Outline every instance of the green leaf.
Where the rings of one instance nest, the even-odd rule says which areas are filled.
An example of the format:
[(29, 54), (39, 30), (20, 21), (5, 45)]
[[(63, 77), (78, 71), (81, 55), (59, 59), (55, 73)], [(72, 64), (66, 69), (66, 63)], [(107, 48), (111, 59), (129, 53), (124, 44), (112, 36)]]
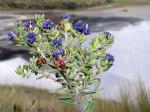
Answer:
[(71, 43), (73, 40), (73, 36), (69, 36), (69, 38), (66, 38), (69, 40), (67, 41)]
[(60, 33), (60, 31), (56, 29), (51, 29), (53, 30), (47, 30), (49, 35), (51, 36), (48, 38), (55, 38), (59, 37)]
[(94, 104), (95, 106), (94, 102), (89, 102), (85, 105), (84, 110), (86, 112), (92, 112), (94, 108)]
[(96, 50), (99, 44), (99, 37), (95, 37), (92, 41), (91, 46), (91, 48), (94, 52)]
[(75, 100), (71, 97), (59, 97), (59, 100), (65, 103), (70, 104), (75, 104)]
[(92, 65), (96, 64), (97, 62), (97, 60), (93, 60), (89, 63)]
[(31, 59), (30, 57), (29, 66), (29, 67), (32, 71), (36, 71), (37, 70), (36, 59), (34, 55)]
[(40, 33), (40, 31), (38, 27), (36, 27), (35, 26), (34, 31), (36, 34)]
[(101, 79), (100, 78), (96, 78), (92, 80), (92, 83), (97, 83), (97, 84), (101, 82)]
[(81, 96), (91, 95), (97, 93), (95, 92), (96, 91), (92, 92), (88, 91), (90, 92), (81, 92)]
[(85, 38), (86, 39), (84, 35), (80, 35), (79, 38), (79, 40), (81, 43), (84, 42)]
[(66, 23), (64, 24), (65, 28), (66, 31), (70, 31), (72, 29), (72, 25), (70, 23)]
[(73, 67), (74, 64), (72, 63), (66, 63), (66, 66), (70, 68)]
[(24, 74), (24, 70), (23, 67), (19, 66), (16, 70), (15, 72), (19, 75), (22, 76)]

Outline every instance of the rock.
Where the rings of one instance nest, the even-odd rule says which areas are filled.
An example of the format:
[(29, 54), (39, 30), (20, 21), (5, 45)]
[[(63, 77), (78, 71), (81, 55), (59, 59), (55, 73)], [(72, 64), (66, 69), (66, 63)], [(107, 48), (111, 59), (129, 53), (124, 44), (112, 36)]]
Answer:
[(0, 61), (6, 60), (9, 59), (14, 58), (18, 56), (19, 56), (27, 60), (28, 60), (31, 55), (30, 55), (28, 50), (24, 48), (19, 48), (15, 47), (17, 48), (11, 47), (13, 48), (8, 47), (4, 46), (6, 47), (2, 46), (0, 46)]

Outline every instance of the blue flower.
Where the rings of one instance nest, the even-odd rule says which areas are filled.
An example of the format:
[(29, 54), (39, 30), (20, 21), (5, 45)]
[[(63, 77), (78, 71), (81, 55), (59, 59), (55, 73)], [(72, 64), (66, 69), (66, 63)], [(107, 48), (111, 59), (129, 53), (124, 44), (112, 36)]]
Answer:
[(82, 21), (77, 21), (74, 25), (74, 29), (82, 34), (83, 34), (87, 35), (91, 33), (91, 30), (89, 26), (87, 25), (89, 24), (86, 24)]
[(50, 20), (49, 19), (45, 20), (42, 24), (42, 28), (45, 29), (52, 29), (54, 27), (54, 23)]
[(27, 41), (29, 44), (33, 44), (36, 40), (36, 36), (38, 36), (33, 32), (29, 32), (27, 36)]
[(64, 50), (60, 48), (53, 51), (53, 56), (57, 56), (56, 57), (64, 53)]
[(74, 29), (79, 32), (81, 33), (85, 33), (84, 32), (86, 28), (86, 24), (82, 21), (77, 21), (74, 25)]
[(62, 44), (62, 40), (59, 38), (57, 38), (53, 40), (53, 45), (56, 46), (61, 46)]
[(107, 32), (104, 32), (105, 37), (106, 39), (112, 36), (111, 33)]
[(113, 63), (114, 61), (114, 56), (107, 53), (106, 55), (105, 53), (104, 59), (106, 59), (110, 62)]
[(12, 31), (13, 32), (9, 32), (8, 35), (8, 39), (14, 42), (16, 39), (16, 33)]
[(68, 14), (64, 14), (63, 17), (63, 19), (71, 19), (71, 16)]
[(31, 24), (33, 27), (35, 25), (35, 21), (25, 21), (24, 24), (25, 27), (29, 28)]
[(84, 32), (85, 35), (89, 35), (91, 33), (91, 29), (87, 23), (86, 28)]

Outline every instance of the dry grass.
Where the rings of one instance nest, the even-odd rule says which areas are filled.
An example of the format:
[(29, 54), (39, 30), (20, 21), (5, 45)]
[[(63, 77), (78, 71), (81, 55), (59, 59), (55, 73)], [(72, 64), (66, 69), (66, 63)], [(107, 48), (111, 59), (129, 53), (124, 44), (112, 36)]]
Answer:
[[(54, 93), (50, 93), (46, 90), (37, 89), (33, 88), (18, 86), (0, 86), (0, 112), (74, 112), (74, 110), (73, 105), (68, 105), (61, 103), (58, 99), (58, 94)], [(96, 100), (96, 106), (94, 112), (150, 112), (150, 100), (149, 98), (150, 96), (144, 86), (140, 82), (139, 86), (136, 87), (136, 91), (130, 89), (130, 92), (125, 91), (125, 89), (122, 89), (122, 91), (120, 91), (120, 97), (121, 95), (119, 102), (111, 100), (97, 99)], [(133, 97), (134, 95), (134, 99)]]
[(25, 87), (15, 86), (16, 87), (10, 86), (1, 86), (0, 89), (0, 112), (13, 112), (14, 109), (19, 110), (15, 112), (61, 112), (59, 111), (65, 112), (65, 110), (69, 112), (71, 112), (72, 111), (70, 107), (68, 109), (68, 106), (63, 104), (64, 103), (59, 102), (59, 100), (57, 98), (57, 94), (53, 93), (50, 94), (47, 90), (36, 89), (34, 88)]

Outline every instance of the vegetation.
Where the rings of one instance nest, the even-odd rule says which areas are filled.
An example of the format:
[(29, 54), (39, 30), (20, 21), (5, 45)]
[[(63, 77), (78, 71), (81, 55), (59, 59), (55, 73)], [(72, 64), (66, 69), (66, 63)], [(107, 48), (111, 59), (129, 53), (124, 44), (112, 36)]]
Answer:
[(150, 0), (112, 0), (115, 2), (113, 3), (124, 4), (145, 4), (150, 3)]
[[(89, 44), (89, 47), (84, 48), (83, 43), (88, 39), (86, 38), (91, 32), (91, 28), (85, 22), (81, 21), (71, 22), (72, 17), (68, 14), (64, 14), (62, 18), (63, 18), (58, 24), (54, 24), (51, 20), (45, 19), (44, 15), (36, 15), (34, 20), (30, 21), (19, 21), (17, 25), (14, 30), (8, 33), (8, 39), (12, 42), (14, 46), (22, 46), (28, 48), (33, 56), (29, 60), (29, 62), (19, 66), (16, 70), (17, 74), (23, 77), (30, 77), (30, 75), (36, 75), (40, 78), (37, 79), (45, 78), (49, 78), (63, 85), (61, 91), (66, 92), (65, 96), (59, 98), (62, 102), (76, 105), (76, 112), (92, 112), (95, 104), (93, 100), (93, 96), (99, 92), (98, 88), (100, 81), (100, 79), (96, 77), (102, 72), (105, 72), (111, 68), (114, 62), (114, 58), (111, 54), (107, 53), (107, 48), (111, 47), (113, 40), (113, 36), (108, 32), (103, 32), (98, 35), (94, 38), (93, 38)], [(88, 87), (93, 84), (96, 84), (96, 87), (93, 87), (93, 90)], [(55, 78), (52, 76), (55, 75)]]
[[(58, 94), (54, 93), (50, 93), (46, 90), (32, 88), (28, 87), (14, 86), (0, 86), (0, 112), (74, 112), (74, 108), (72, 105), (68, 106), (66, 104), (59, 102), (58, 98)], [(137, 88), (136, 91), (134, 90), (133, 89), (127, 92), (127, 90), (125, 93), (125, 89), (122, 89), (122, 91), (120, 91), (120, 97), (121, 95), (119, 102), (111, 100), (97, 99), (96, 100), (96, 107), (94, 111), (95, 112), (150, 112), (150, 99), (149, 91), (148, 93), (144, 86), (145, 85), (139, 84), (140, 85), (135, 88)], [(136, 97), (133, 98), (133, 95), (134, 96)], [(129, 93), (130, 91), (130, 95)], [(135, 94), (136, 92), (136, 96)]]
[(74, 9), (84, 7), (88, 7), (95, 6), (99, 4), (102, 4), (106, 1), (104, 0), (87, 0), (89, 1), (85, 0), (0, 0), (0, 7), (8, 9), (10, 8), (14, 8), (29, 9), (54, 9), (56, 8), (61, 9), (59, 8), (68, 9)]
[(3, 9), (75, 9), (96, 6), (101, 5), (105, 5), (109, 3), (126, 4), (145, 4), (150, 3), (150, 0), (0, 0), (0, 8)]

